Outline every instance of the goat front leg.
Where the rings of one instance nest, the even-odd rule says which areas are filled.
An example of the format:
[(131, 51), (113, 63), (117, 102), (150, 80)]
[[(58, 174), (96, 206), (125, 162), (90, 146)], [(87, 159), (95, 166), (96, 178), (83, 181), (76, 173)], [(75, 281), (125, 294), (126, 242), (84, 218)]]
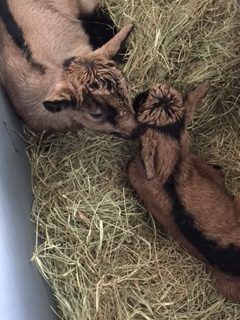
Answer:
[(137, 156), (130, 160), (127, 166), (127, 172), (128, 180), (130, 184), (133, 188), (139, 195), (142, 200), (147, 202), (147, 198), (145, 198), (148, 193), (149, 195), (149, 190), (150, 190), (154, 191), (151, 186), (152, 186), (152, 180), (148, 180), (146, 174), (143, 162), (142, 161), (139, 153), (138, 152)]

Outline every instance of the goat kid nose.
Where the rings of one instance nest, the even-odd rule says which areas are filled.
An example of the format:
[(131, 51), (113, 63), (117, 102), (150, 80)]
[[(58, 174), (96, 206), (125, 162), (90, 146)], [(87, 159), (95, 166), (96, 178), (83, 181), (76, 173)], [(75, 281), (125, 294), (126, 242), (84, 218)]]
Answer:
[(133, 129), (131, 133), (114, 132), (112, 134), (117, 137), (129, 140), (133, 140), (136, 139), (139, 134), (139, 129), (138, 127), (134, 129)]

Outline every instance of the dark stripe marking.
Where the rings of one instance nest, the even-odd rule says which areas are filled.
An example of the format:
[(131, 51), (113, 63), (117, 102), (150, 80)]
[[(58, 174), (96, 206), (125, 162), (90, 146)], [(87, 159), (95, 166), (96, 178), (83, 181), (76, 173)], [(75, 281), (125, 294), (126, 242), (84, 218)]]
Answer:
[(212, 266), (216, 267), (222, 271), (231, 275), (236, 276), (240, 276), (240, 248), (232, 244), (225, 248), (221, 247), (214, 241), (205, 237), (201, 231), (195, 226), (194, 218), (190, 213), (185, 210), (184, 206), (178, 196), (176, 188), (176, 182), (175, 177), (178, 172), (179, 162), (174, 171), (165, 184), (164, 188), (172, 202), (172, 213), (174, 217), (174, 220), (177, 225), (186, 239), (203, 255)]
[(14, 18), (9, 8), (7, 0), (0, 0), (0, 17), (2, 20), (5, 26), (7, 31), (11, 37), (14, 42), (18, 47), (21, 51), (23, 55), (31, 66), (41, 74), (45, 74), (46, 70), (45, 66), (35, 61), (33, 57), (32, 58), (32, 53), (29, 47), (26, 43), (24, 38), (22, 29), (19, 27)]
[(63, 64), (64, 71), (65, 70), (67, 70), (74, 61), (75, 59), (75, 57), (71, 57), (71, 58), (66, 59)]
[(185, 127), (185, 117), (182, 117), (182, 118), (173, 123), (164, 126), (160, 126), (148, 124), (141, 124), (140, 127), (140, 134), (143, 135), (146, 131), (148, 129), (152, 129), (158, 132), (166, 135), (171, 137), (179, 142), (180, 140), (182, 131)]

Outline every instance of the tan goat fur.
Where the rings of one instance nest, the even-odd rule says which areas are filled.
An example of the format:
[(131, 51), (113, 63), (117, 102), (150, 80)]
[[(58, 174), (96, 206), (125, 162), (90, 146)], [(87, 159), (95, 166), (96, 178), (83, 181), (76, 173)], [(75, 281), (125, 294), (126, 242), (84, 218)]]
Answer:
[(123, 42), (128, 36), (132, 28), (131, 24), (126, 25), (107, 43), (100, 48), (94, 51), (90, 45), (88, 37), (78, 17), (91, 14), (98, 6), (98, 0), (3, 0), (0, 4), (0, 81), (5, 88), (17, 112), (29, 127), (38, 130), (64, 130), (85, 127), (102, 132), (118, 134), (124, 136), (130, 136), (136, 127), (136, 122), (129, 98), (129, 90), (127, 81), (118, 67), (112, 60), (119, 50)]
[(186, 126), (191, 120), (195, 109), (197, 105), (205, 95), (209, 85), (205, 82), (185, 97), (174, 89), (166, 85), (155, 85), (148, 91), (138, 96), (134, 102), (140, 129), (140, 146), (137, 156), (128, 164), (128, 175), (130, 183), (139, 195), (146, 207), (153, 216), (179, 244), (192, 255), (206, 264), (208, 269), (215, 278), (216, 286), (225, 297), (240, 303), (240, 201), (238, 197), (232, 197), (226, 190), (223, 174), (218, 170), (208, 164), (198, 156), (192, 154), (188, 147), (190, 139)]

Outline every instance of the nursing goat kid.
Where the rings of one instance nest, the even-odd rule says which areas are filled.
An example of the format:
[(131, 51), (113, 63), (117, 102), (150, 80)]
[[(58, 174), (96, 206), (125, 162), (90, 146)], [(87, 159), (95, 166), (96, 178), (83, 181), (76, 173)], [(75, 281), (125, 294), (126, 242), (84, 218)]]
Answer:
[(195, 108), (207, 92), (208, 84), (205, 82), (185, 97), (174, 89), (166, 85), (157, 85), (136, 97), (134, 104), (140, 129), (140, 149), (137, 155), (128, 165), (128, 175), (130, 183), (139, 195), (146, 207), (152, 214), (156, 221), (160, 223), (173, 238), (192, 255), (206, 264), (208, 269), (216, 279), (216, 286), (225, 297), (240, 303), (240, 199), (229, 195), (226, 189), (223, 175), (220, 171), (209, 165), (203, 160), (189, 151), (189, 135), (186, 128), (192, 119)]
[(112, 133), (125, 137), (131, 136), (136, 128), (136, 121), (129, 97), (129, 90), (127, 81), (123, 74), (113, 60), (130, 33), (132, 25), (127, 23), (117, 34), (101, 47), (94, 50), (88, 35), (84, 28), (86, 21), (83, 17), (88, 17), (95, 12), (98, 6), (98, 1), (94, 0), (0, 0), (0, 81), (5, 88), (17, 112), (29, 127), (38, 130), (64, 130), (84, 127), (101, 132)]

